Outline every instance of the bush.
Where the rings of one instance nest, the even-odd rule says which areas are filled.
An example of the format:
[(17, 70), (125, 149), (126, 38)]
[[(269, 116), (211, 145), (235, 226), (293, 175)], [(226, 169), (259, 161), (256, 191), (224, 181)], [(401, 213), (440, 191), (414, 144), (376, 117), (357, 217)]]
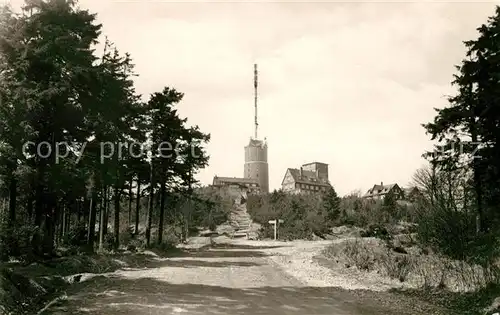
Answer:
[(383, 268), (388, 276), (393, 279), (397, 279), (401, 282), (404, 282), (414, 267), (414, 263), (410, 256), (402, 254), (395, 254), (389, 251), (382, 257), (381, 262)]
[(108, 233), (104, 235), (103, 246), (104, 249), (110, 251), (111, 251), (114, 249), (115, 243), (115, 238), (113, 234), (114, 233)]
[(418, 205), (418, 218), (417, 233), (420, 243), (433, 249), (453, 259), (463, 260), (472, 263), (476, 263), (488, 269), (495, 261), (496, 257), (499, 257), (499, 236), (493, 231), (489, 233), (476, 234), (475, 210), (471, 209), (464, 209), (458, 212), (453, 204), (448, 203), (441, 200), (438, 200), (432, 204), (424, 201)]
[(384, 226), (378, 225), (370, 225), (366, 231), (362, 231), (361, 233), (361, 237), (373, 237), (378, 238), (383, 240), (387, 240), (387, 241), (392, 239), (392, 236)]
[(36, 230), (34, 226), (30, 225), (12, 226), (5, 226), (5, 225), (0, 228), (0, 261), (7, 260), (9, 256), (19, 257), (20, 256), (23, 258), (31, 258), (32, 254), (31, 239), (34, 234)]
[(308, 239), (312, 238), (313, 234), (320, 235), (327, 233), (331, 223), (328, 219), (332, 212), (329, 213), (325, 211), (324, 200), (321, 195), (291, 195), (276, 191), (268, 195), (249, 195), (247, 202), (247, 209), (253, 220), (263, 226), (260, 237), (265, 238), (274, 236), (274, 227), (268, 223), (269, 220), (284, 219), (284, 223), (280, 226), (278, 231), (280, 239), (290, 240), (297, 239)]
[(64, 236), (63, 240), (63, 244), (69, 246), (80, 247), (86, 245), (87, 241), (87, 229), (84, 222), (79, 222), (78, 225), (69, 230), (67, 234)]
[(126, 246), (127, 245), (133, 240), (134, 236), (134, 227), (126, 226), (122, 227), (121, 227), (119, 236), (120, 240), (120, 245)]
[(376, 257), (374, 251), (369, 247), (361, 240), (357, 239), (353, 241), (349, 241), (345, 242), (345, 246), (341, 252), (347, 259), (348, 263), (348, 267), (352, 266), (356, 266), (360, 270), (370, 271), (374, 269), (376, 264)]
[(2, 226), (0, 230), (0, 261), (6, 261), (15, 249), (16, 248), (18, 247), (16, 234), (13, 228), (11, 227), (6, 226)]
[(213, 227), (221, 224), (227, 221), (233, 206), (232, 199), (228, 196), (222, 196), (215, 191), (211, 190), (200, 195), (197, 204), (197, 214), (196, 219), (200, 222), (199, 226), (209, 227)]
[(144, 248), (145, 246), (145, 240), (138, 237), (135, 237), (129, 242), (127, 246), (127, 250), (131, 251), (135, 251), (138, 249)]
[(150, 248), (159, 250), (163, 252), (166, 252), (171, 251), (176, 249), (176, 245), (178, 244), (170, 240), (166, 240), (160, 244), (156, 243), (151, 244)]
[(396, 253), (391, 250), (384, 242), (376, 241), (369, 241), (362, 239), (355, 239), (332, 245), (325, 252), (325, 256), (331, 259), (339, 260), (339, 258), (345, 261), (347, 268), (354, 266), (359, 270), (368, 272), (376, 270), (380, 271), (384, 274), (393, 279), (397, 279), (402, 282), (406, 281), (410, 273), (415, 270), (415, 259), (408, 255)]
[(336, 197), (336, 191), (332, 190), (324, 194), (312, 195), (295, 195), (287, 194), (281, 191), (276, 191), (268, 195), (249, 196), (247, 203), (247, 209), (254, 220), (263, 226), (261, 237), (273, 237), (273, 229), (267, 221), (285, 217), (286, 221), (280, 228), (280, 234), (283, 239), (311, 238), (313, 233), (317, 235), (328, 233), (332, 227), (343, 225), (355, 226), (368, 229), (365, 235), (385, 239), (389, 239), (389, 234), (383, 226), (394, 224), (402, 220), (414, 219), (415, 211), (413, 206), (400, 203), (390, 199), (384, 200), (372, 200), (364, 199), (357, 195), (352, 195), (341, 198)]

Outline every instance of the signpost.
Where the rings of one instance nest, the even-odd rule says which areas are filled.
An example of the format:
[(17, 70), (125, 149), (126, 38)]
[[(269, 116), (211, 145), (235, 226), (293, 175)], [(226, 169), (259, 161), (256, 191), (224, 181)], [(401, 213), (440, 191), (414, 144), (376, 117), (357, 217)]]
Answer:
[(284, 222), (284, 221), (280, 219), (278, 220), (269, 220), (268, 223), (274, 225), (274, 240), (277, 240), (277, 231), (278, 225)]

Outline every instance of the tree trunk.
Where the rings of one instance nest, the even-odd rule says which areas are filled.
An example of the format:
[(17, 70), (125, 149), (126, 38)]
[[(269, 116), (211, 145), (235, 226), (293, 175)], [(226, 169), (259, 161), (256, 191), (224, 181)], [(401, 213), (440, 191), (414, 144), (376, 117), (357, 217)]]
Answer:
[(66, 234), (67, 230), (67, 217), (66, 204), (64, 204), (62, 210), (62, 215), (61, 213), (62, 218), (61, 221), (61, 225), (60, 236), (61, 240), (63, 240)]
[(50, 256), (52, 256), (54, 252), (54, 246), (55, 228), (57, 211), (56, 210), (56, 203), (57, 201), (55, 196), (52, 192), (48, 197), (47, 204), (47, 210), (45, 214), (44, 222), (43, 245), (43, 253), (47, 254)]
[(71, 212), (68, 210), (66, 217), (67, 222), (66, 225), (66, 233), (71, 230), (71, 222), (72, 224), (71, 220), (72, 216), (71, 218)]
[(90, 219), (91, 209), (92, 203), (91, 205), (91, 200), (89, 200), (88, 196), (84, 196), (84, 199), (82, 205), (81, 210), (83, 210), (82, 215), (83, 222), (84, 222), (88, 225)]
[(128, 226), (129, 228), (132, 222), (132, 187), (132, 183), (133, 177), (130, 178), (128, 196), (129, 200), (128, 207)]
[(32, 223), (33, 215), (33, 197), (31, 196), (29, 196), (27, 200), (27, 204), (26, 206), (28, 218), (28, 222), (31, 224)]
[(43, 214), (43, 201), (44, 197), (42, 184), (41, 183), (37, 185), (35, 198), (35, 213), (34, 222), (35, 226), (40, 226), (42, 222)]
[(90, 193), (89, 218), (89, 222), (87, 238), (87, 242), (89, 251), (94, 252), (95, 234), (96, 219), (97, 201), (97, 193), (95, 180), (94, 179), (92, 185), (90, 189)]
[(137, 184), (136, 204), (135, 219), (135, 228), (134, 232), (136, 236), (137, 235), (139, 234), (139, 221), (140, 209), (141, 191), (140, 192), (141, 184), (141, 180), (139, 176), (138, 175)]
[[(485, 216), (483, 210), (483, 190), (482, 183), (481, 168), (479, 159), (474, 158), (473, 163), (473, 176), (476, 199), (477, 212), (476, 229), (478, 233), (487, 231), (487, 224)], [(478, 137), (476, 128), (475, 117), (472, 117), (470, 129), (472, 143), (477, 145), (478, 141)]]
[(120, 229), (120, 191), (119, 187), (115, 187), (114, 206), (114, 236), (115, 240), (114, 241), (114, 248), (117, 249), (119, 248), (119, 239), (120, 233), (119, 235)]
[(184, 241), (187, 241), (189, 237), (189, 223), (188, 214), (185, 214), (184, 219), (184, 227), (185, 231), (184, 236), (185, 234), (184, 238)]
[(90, 198), (90, 205), (89, 209), (90, 209), (88, 226), (87, 231), (87, 244), (89, 248), (90, 249), (88, 250), (93, 249), (95, 233), (95, 222), (96, 218), (95, 207), (95, 202), (94, 198)]
[(105, 189), (102, 189), (102, 196), (100, 206), (100, 210), (99, 231), (99, 252), (103, 251), (104, 236), (105, 226), (104, 228), (105, 223), (106, 207), (106, 202), (105, 195), (106, 197)]
[(193, 179), (192, 181), (193, 175), (192, 168), (190, 168), (188, 172), (188, 194), (191, 195), (193, 191), (192, 185)]
[(164, 219), (165, 207), (166, 189), (165, 180), (163, 179), (161, 183), (160, 192), (160, 213), (159, 217), (158, 234), (157, 243), (160, 244), (162, 243), (163, 231)]
[(54, 220), (53, 224), (54, 228), (53, 227), (54, 237), (54, 243), (56, 248), (60, 243), (61, 237), (60, 235), (61, 231), (62, 213), (61, 208), (61, 204), (58, 202), (55, 203), (54, 214)]
[(429, 195), (430, 197), (430, 202), (431, 206), (434, 206), (436, 190), (437, 189), (436, 176), (436, 166), (433, 162), (432, 164), (431, 175), (431, 190)]
[(153, 167), (153, 163), (151, 160), (150, 167), (150, 193), (149, 200), (147, 217), (146, 230), (146, 245), (150, 247), (151, 235), (152, 217), (153, 213), (154, 201), (154, 184)]
[(42, 221), (44, 213), (44, 194), (42, 180), (43, 176), (39, 174), (38, 178), (39, 180), (36, 186), (35, 197), (35, 211), (34, 224), (36, 228), (35, 232), (32, 238), (32, 244), (33, 253), (38, 256), (42, 255), (41, 247), (42, 233)]
[(77, 223), (80, 223), (81, 221), (81, 199), (79, 198), (77, 198), (75, 206), (76, 208), (77, 217), (76, 220), (77, 218)]
[[(17, 226), (16, 217), (16, 210), (17, 188), (17, 181), (15, 177), (13, 170), (11, 176), (9, 180), (9, 212), (7, 222), (9, 228), (13, 229)], [(13, 239), (13, 243), (9, 243), (8, 250), (12, 256), (17, 256), (20, 254), (18, 240), (17, 238)], [(9, 233), (17, 233), (14, 229)], [(1, 220), (4, 220), (3, 216)]]
[(16, 210), (17, 190), (17, 181), (14, 174), (12, 174), (9, 183), (9, 225), (12, 226), (16, 223)]
[(106, 208), (104, 220), (104, 235), (106, 235), (108, 231), (108, 225), (110, 212), (111, 204), (111, 189), (110, 187), (106, 187)]
[(0, 212), (1, 216), (0, 220), (2, 223), (5, 217), (6, 209), (7, 198), (2, 197), (2, 207)]

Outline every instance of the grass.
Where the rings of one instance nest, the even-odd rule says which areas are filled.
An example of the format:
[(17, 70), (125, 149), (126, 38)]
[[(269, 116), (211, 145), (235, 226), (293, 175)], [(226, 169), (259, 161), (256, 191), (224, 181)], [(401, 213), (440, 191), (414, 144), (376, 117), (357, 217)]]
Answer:
[[(454, 314), (481, 315), (485, 315), (485, 309), (489, 307), (494, 299), (500, 296), (500, 285), (496, 284), (497, 285), (490, 285), (478, 291), (467, 293), (459, 293), (447, 291), (442, 289), (414, 290), (405, 290), (393, 289), (392, 292), (405, 296), (417, 297), (422, 300), (433, 304), (438, 305), (450, 310)], [(500, 308), (490, 310), (489, 315), (500, 311)]]
[(5, 264), (0, 266), (0, 279), (1, 283), (0, 292), (0, 303), (9, 314), (34, 314), (47, 300), (55, 298), (61, 291), (68, 287), (69, 283), (64, 277), (74, 274), (81, 273), (99, 273), (110, 272), (120, 268), (122, 265), (114, 256), (98, 255), (87, 256), (85, 255), (64, 257), (52, 260), (36, 262), (29, 265), (11, 264)]
[[(420, 277), (423, 282), (417, 289), (394, 289), (390, 291), (403, 297), (412, 297), (449, 310), (450, 314), (485, 315), (485, 310), (490, 307), (495, 299), (500, 297), (500, 284), (486, 284), (480, 280), (471, 268), (458, 268), (440, 256), (425, 254), (402, 254), (394, 252), (394, 248), (381, 241), (363, 238), (332, 245), (323, 252), (325, 258), (335, 261), (348, 268), (355, 265), (359, 270), (370, 271), (377, 270), (389, 277), (404, 282), (410, 275)], [(465, 293), (454, 292), (446, 285), (453, 283), (454, 277), (457, 283), (465, 282), (474, 285), (476, 279), (483, 284), (476, 286), (474, 291)], [(487, 315), (500, 311), (500, 306), (496, 309), (488, 310)]]
[[(26, 265), (19, 263), (10, 263), (0, 264), (0, 314), (10, 314), (14, 315), (34, 314), (49, 300), (55, 298), (71, 284), (64, 277), (77, 274), (88, 273), (102, 274), (115, 271), (123, 267), (139, 267), (144, 266), (153, 261), (155, 257), (140, 253), (104, 253), (100, 254), (67, 256), (50, 260), (40, 261)], [(159, 257), (163, 257), (179, 255), (182, 251), (175, 248), (156, 248), (148, 250)]]

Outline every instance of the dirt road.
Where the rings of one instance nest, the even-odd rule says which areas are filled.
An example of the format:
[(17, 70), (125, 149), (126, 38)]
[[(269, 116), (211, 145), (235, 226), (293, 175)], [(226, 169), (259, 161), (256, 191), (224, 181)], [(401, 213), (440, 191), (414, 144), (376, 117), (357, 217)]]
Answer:
[[(75, 285), (67, 295), (67, 299), (50, 307), (42, 314), (90, 314), (103, 315), (136, 314), (141, 315), (166, 314), (213, 315), (217, 314), (246, 315), (282, 314), (293, 315), (344, 315), (368, 315), (397, 314), (375, 300), (360, 301), (359, 296), (349, 291), (331, 287), (312, 287), (304, 285), (284, 272), (268, 259), (265, 248), (234, 244), (218, 246), (209, 250), (190, 252), (174, 258), (151, 257), (146, 261), (144, 269), (126, 269), (110, 274), (99, 276)], [(397, 315), (403, 314), (398, 310)]]

